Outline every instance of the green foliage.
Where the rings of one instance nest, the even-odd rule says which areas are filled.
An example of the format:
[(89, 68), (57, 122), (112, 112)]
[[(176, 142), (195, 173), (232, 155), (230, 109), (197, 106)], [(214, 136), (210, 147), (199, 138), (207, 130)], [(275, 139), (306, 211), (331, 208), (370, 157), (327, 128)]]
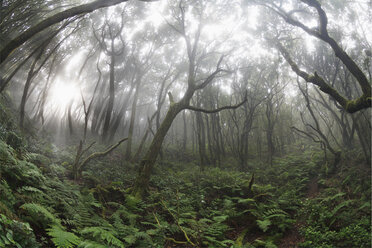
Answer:
[(257, 220), (257, 225), (258, 223), (259, 228), (265, 232), (266, 232), (271, 224), (272, 224), (270, 220), (268, 219), (264, 219), (266, 220)]
[(87, 240), (85, 241), (80, 243), (78, 247), (81, 248), (107, 248), (107, 246), (93, 241)]
[[(223, 165), (219, 168), (206, 168), (203, 173), (189, 157), (187, 163), (163, 161), (155, 170), (155, 175), (151, 178), (150, 193), (146, 199), (139, 200), (127, 193), (136, 174), (135, 165), (124, 164), (126, 173), (122, 173), (123, 169), (119, 155), (114, 153), (100, 161), (92, 162), (84, 176), (84, 180), (77, 184), (66, 179), (64, 163), (73, 159), (75, 151), (73, 146), (55, 155), (55, 149), (48, 143), (42, 145), (42, 151), (47, 157), (38, 153), (36, 148), (31, 152), (24, 150), (21, 155), (11, 146), (0, 140), (0, 240), (0, 246), (27, 247), (33, 248), (54, 246), (63, 248), (152, 247), (226, 247), (245, 248), (264, 247), (271, 248), (280, 246), (282, 238), (301, 223), (300, 233), (303, 240), (302, 247), (370, 247), (370, 179), (357, 176), (366, 174), (356, 170), (346, 170), (332, 178), (323, 177), (319, 172), (322, 167), (323, 154), (311, 151), (300, 155), (292, 155), (277, 159), (271, 167), (250, 162), (252, 171), (248, 173), (235, 171), (232, 165)], [(319, 191), (316, 195), (308, 197), (308, 184), (318, 177)], [(250, 183), (254, 171), (255, 179), (252, 189)], [(4, 128), (5, 138), (10, 130)]]
[(23, 146), (23, 142), (22, 138), (18, 136), (15, 132), (13, 132), (11, 131), (7, 133), (6, 142), (9, 145), (14, 149), (16, 150), (20, 150)]
[(36, 242), (35, 237), (33, 231), (28, 223), (25, 223), (14, 220), (9, 219), (4, 215), (0, 213), (0, 247), (15, 247), (24, 248), (22, 247), (36, 248), (41, 246)]
[(57, 248), (72, 248), (81, 243), (81, 241), (79, 237), (72, 233), (64, 230), (59, 226), (57, 226), (53, 225), (51, 228), (47, 229), (47, 234), (52, 237), (51, 241), (52, 240), (54, 244)]
[(45, 228), (49, 226), (54, 225), (60, 226), (60, 220), (57, 218), (49, 211), (44, 207), (38, 204), (34, 203), (25, 203), (27, 204), (23, 204), (20, 208), (24, 210), (26, 215), (29, 217), (29, 221), (36, 225), (41, 226)]
[(86, 227), (88, 228), (84, 228), (81, 232), (82, 235), (100, 243), (108, 245), (111, 247), (117, 247), (121, 248), (125, 247), (123, 242), (114, 236), (117, 235), (112, 229), (108, 231), (100, 227)]
[[(370, 198), (360, 192), (362, 183), (353, 190), (341, 192), (334, 187), (333, 184), (343, 186), (352, 182), (350, 174), (344, 172), (342, 176), (338, 178), (323, 180), (322, 184), (327, 188), (316, 198), (304, 200), (303, 208), (298, 213), (299, 218), (306, 223), (305, 227), (301, 228), (301, 232), (305, 239), (301, 246), (306, 247), (371, 247), (370, 235), (371, 229), (371, 223), (370, 218), (365, 215), (370, 215)], [(350, 172), (354, 175), (354, 170)], [(365, 210), (369, 211), (368, 214)]]

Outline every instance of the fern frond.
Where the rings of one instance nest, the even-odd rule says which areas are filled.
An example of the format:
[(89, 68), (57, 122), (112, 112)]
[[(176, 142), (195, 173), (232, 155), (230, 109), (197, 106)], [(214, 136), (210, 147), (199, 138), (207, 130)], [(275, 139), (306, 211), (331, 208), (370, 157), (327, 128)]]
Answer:
[(20, 208), (24, 210), (31, 218), (31, 220), (35, 223), (44, 227), (46, 227), (50, 225), (54, 225), (61, 226), (61, 221), (57, 218), (49, 211), (44, 207), (38, 204), (32, 203), (25, 203), (27, 204), (23, 204)]
[(264, 219), (266, 220), (257, 220), (257, 223), (259, 227), (262, 231), (266, 232), (271, 224), (271, 221), (268, 219)]
[(288, 212), (287, 214), (284, 210), (277, 208), (274, 208), (270, 209), (264, 212), (264, 217), (267, 218), (271, 218), (277, 216), (288, 216)]
[(94, 241), (89, 240), (85, 240), (85, 241), (79, 244), (78, 248), (107, 248), (107, 246), (105, 245), (103, 245)]
[(117, 234), (112, 230), (108, 231), (100, 227), (87, 227), (82, 230), (81, 233), (86, 235), (87, 234), (106, 242), (107, 244), (116, 246), (122, 248), (124, 248), (124, 243), (114, 236), (114, 234)]
[(80, 238), (78, 237), (74, 234), (73, 233), (62, 230), (59, 226), (52, 226), (51, 228), (47, 229), (47, 234), (52, 237), (51, 241), (52, 240), (54, 244), (57, 248), (73, 248), (81, 242)]

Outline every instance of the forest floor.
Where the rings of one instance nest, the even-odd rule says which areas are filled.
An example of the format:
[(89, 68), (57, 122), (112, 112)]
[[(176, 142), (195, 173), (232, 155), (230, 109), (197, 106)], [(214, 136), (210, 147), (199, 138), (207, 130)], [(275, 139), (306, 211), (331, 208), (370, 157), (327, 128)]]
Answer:
[[(299, 247), (305, 240), (303, 236), (300, 233), (300, 229), (304, 227), (304, 223), (300, 223), (296, 222), (297, 223), (294, 223), (291, 229), (285, 233), (283, 238), (280, 241), (279, 248), (291, 248), (289, 247), (295, 248)], [(315, 177), (311, 179), (307, 185), (307, 190), (306, 197), (309, 198), (314, 198), (319, 192), (318, 183), (318, 179), (319, 178)]]

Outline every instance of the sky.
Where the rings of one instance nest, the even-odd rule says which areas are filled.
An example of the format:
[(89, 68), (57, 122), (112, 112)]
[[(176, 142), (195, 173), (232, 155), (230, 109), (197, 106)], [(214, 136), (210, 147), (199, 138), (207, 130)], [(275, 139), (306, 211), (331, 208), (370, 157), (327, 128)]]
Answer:
[[(279, 55), (266, 47), (268, 46), (262, 42), (262, 37), (257, 37), (257, 29), (262, 23), (259, 15), (260, 11), (260, 7), (254, 6), (246, 6), (242, 8), (239, 5), (231, 7), (234, 13), (223, 13), (225, 18), (219, 18), (212, 15), (212, 22), (207, 19), (202, 31), (202, 42), (205, 46), (200, 49), (212, 50), (217, 50), (221, 53), (231, 52), (223, 66), (233, 67), (246, 57), (248, 57), (252, 60), (261, 60), (261, 58), (274, 58)], [(68, 55), (62, 64), (62, 69), (54, 76), (48, 100), (49, 107), (53, 109), (61, 115), (64, 115), (71, 101), (77, 104), (81, 101), (81, 96), (80, 92), (85, 90), (87, 78), (78, 79), (76, 76), (89, 51), (91, 45), (87, 42), (86, 44), (81, 44), (78, 51)], [(140, 16), (136, 22), (125, 26), (125, 40), (131, 42), (137, 35), (146, 31), (151, 23), (156, 33), (164, 25), (168, 22), (172, 24), (172, 20), (167, 9), (168, 1), (158, 1), (160, 2), (146, 3), (146, 9), (144, 17)], [(346, 34), (342, 41), (343, 46), (347, 48), (352, 48), (356, 45), (354, 37), (352, 35), (354, 31), (364, 36), (367, 45), (371, 45), (372, 33), (367, 31), (371, 28), (371, 23), (367, 22), (369, 17), (365, 15), (357, 16), (358, 22), (364, 25), (359, 25), (356, 30), (354, 25), (348, 24), (350, 15), (334, 20), (329, 13), (330, 25), (333, 27), (341, 26)], [(297, 30), (293, 33), (302, 34), (306, 49), (311, 53), (314, 52), (318, 39)], [(118, 7), (112, 7), (100, 12), (106, 11), (106, 16), (111, 17), (110, 22), (120, 22), (121, 18), (117, 13)], [(233, 94), (231, 84), (220, 82), (216, 83), (225, 94)], [(184, 82), (178, 81), (172, 86), (178, 93), (177, 98), (183, 97)], [(198, 27), (198, 21), (193, 18), (189, 18), (190, 34)], [(101, 66), (103, 72), (108, 71), (107, 59), (101, 51), (102, 57)], [(296, 95), (295, 87), (289, 85), (286, 89), (288, 95)], [(310, 26), (315, 26), (317, 22), (314, 18), (310, 18), (304, 22)], [(360, 2), (353, 5), (357, 10), (366, 5)], [(180, 56), (184, 56), (184, 47), (178, 50)], [(283, 7), (290, 10), (292, 5), (288, 4)], [(73, 44), (74, 35), (67, 44)], [(179, 37), (180, 47), (183, 41)], [(217, 46), (217, 41), (224, 41)], [(193, 10), (189, 9), (190, 13), (185, 13), (191, 15)]]

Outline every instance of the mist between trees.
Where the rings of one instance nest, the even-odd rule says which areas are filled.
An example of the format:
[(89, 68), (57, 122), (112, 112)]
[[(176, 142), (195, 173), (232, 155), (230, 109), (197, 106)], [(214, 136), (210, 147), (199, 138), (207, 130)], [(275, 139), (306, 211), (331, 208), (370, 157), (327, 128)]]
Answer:
[[(318, 151), (327, 167), (327, 175), (331, 176), (341, 172), (344, 162), (356, 155), (367, 169), (371, 164), (371, 126), (372, 26), (371, 3), (366, 1), (269, 0), (217, 1), (138, 1), (110, 0), (82, 1), (0, 0), (0, 91), (2, 96), (14, 109), (17, 128), (26, 138), (43, 137), (58, 148), (75, 147), (69, 177), (76, 183), (81, 182), (90, 163), (113, 153), (118, 154), (120, 162), (134, 165), (136, 174), (126, 192), (137, 199), (144, 199), (148, 194), (152, 174), (158, 161), (195, 161), (200, 171), (212, 168), (225, 168), (227, 164), (237, 171), (252, 173), (256, 171), (255, 163), (271, 167), (275, 166), (275, 161), (295, 152)], [(196, 245), (178, 223), (184, 234), (186, 245)]]

